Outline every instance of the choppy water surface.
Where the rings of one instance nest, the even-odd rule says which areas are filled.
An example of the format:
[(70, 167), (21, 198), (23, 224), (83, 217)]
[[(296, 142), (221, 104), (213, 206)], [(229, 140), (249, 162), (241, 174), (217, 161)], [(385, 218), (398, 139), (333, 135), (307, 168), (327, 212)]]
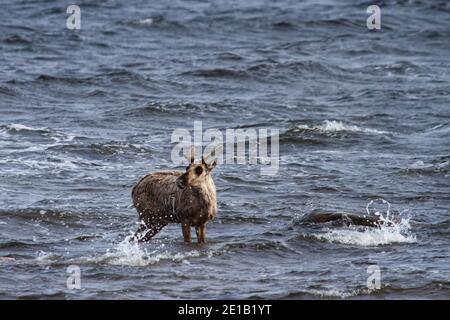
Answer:
[[(443, 1), (381, 1), (382, 30), (370, 33), (366, 27), (368, 1), (124, 1), (77, 1), (83, 14), (80, 33), (65, 29), (66, 9), (69, 4), (64, 1), (6, 1), (1, 4), (0, 20), (0, 298), (292, 298), (450, 298), (449, 216), (450, 198), (450, 40), (450, 3)], [(130, 191), (135, 182), (149, 171), (172, 168), (170, 136), (175, 128), (193, 129), (193, 120), (202, 120), (205, 128), (280, 128), (280, 171), (275, 177), (261, 176), (259, 165), (219, 165), (214, 174), (219, 196), (219, 218), (207, 226), (208, 245), (183, 245), (180, 226), (169, 226), (148, 244), (136, 245), (123, 241), (137, 227), (137, 214), (131, 206)], [(301, 218), (315, 209), (396, 216), (396, 224), (377, 229), (303, 224)], [(82, 276), (82, 290), (66, 289), (68, 265), (79, 265)], [(369, 290), (366, 284), (370, 264), (381, 267), (381, 290)]]

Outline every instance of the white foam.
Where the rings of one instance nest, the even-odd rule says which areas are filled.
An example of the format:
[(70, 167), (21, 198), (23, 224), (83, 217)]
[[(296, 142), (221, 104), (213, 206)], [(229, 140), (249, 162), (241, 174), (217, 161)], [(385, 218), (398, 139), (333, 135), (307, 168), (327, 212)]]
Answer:
[(54, 161), (50, 161), (44, 160), (45, 161), (33, 160), (16, 160), (16, 161), (11, 159), (9, 162), (13, 163), (17, 163), (28, 166), (30, 168), (38, 170), (71, 170), (79, 168), (76, 164), (69, 160), (65, 159), (59, 162)]
[(38, 128), (31, 127), (20, 124), (11, 124), (7, 126), (8, 128), (8, 129), (16, 131), (48, 131), (48, 129), (44, 127)]
[(62, 142), (71, 142), (77, 137), (73, 134), (67, 134), (63, 132), (51, 130), (46, 127), (33, 127), (27, 126), (20, 124), (10, 124), (0, 130), (0, 137), (6, 137), (12, 132), (28, 131), (33, 132), (38, 132), (42, 134), (42, 136), (47, 137), (54, 140), (56, 142), (53, 144), (39, 144), (37, 147), (34, 143), (27, 149), (22, 150), (22, 152), (34, 152), (44, 150), (48, 148), (53, 147), (58, 145)]
[(430, 164), (425, 164), (422, 160), (418, 160), (409, 166), (408, 169), (424, 169), (431, 168), (434, 166)]
[(346, 230), (334, 230), (328, 229), (326, 233), (320, 234), (314, 234), (313, 236), (318, 239), (328, 241), (334, 243), (363, 246), (376, 246), (393, 244), (398, 243), (412, 243), (416, 242), (416, 237), (409, 235), (404, 235), (400, 233), (394, 228), (389, 227), (373, 228), (366, 227), (364, 228), (350, 228)]
[(0, 257), (0, 263), (9, 263), (17, 261), (14, 258), (8, 257)]
[(311, 127), (307, 125), (300, 125), (296, 128), (301, 129), (307, 129), (319, 131), (324, 132), (339, 132), (343, 131), (352, 132), (362, 132), (367, 133), (386, 134), (390, 132), (367, 128), (362, 128), (355, 125), (351, 125), (345, 124), (340, 121), (333, 121), (325, 120), (322, 124)]
[(138, 21), (138, 24), (143, 25), (152, 25), (154, 23), (154, 19), (152, 18), (144, 18), (146, 19), (142, 19)]
[(188, 258), (196, 257), (200, 256), (200, 252), (196, 250), (180, 253), (172, 253), (167, 250), (159, 253), (156, 251), (149, 252), (141, 245), (137, 243), (131, 242), (127, 239), (119, 243), (113, 250), (109, 250), (106, 254), (100, 257), (96, 262), (106, 262), (113, 265), (136, 266), (146, 266), (151, 265), (163, 260), (168, 260), (181, 263), (189, 264)]
[(335, 289), (323, 290), (308, 290), (308, 292), (314, 295), (318, 296), (322, 298), (343, 298), (343, 299), (359, 295), (366, 295), (371, 293), (375, 290), (371, 290), (367, 288), (362, 288), (364, 289), (357, 289), (350, 291), (344, 291)]
[(58, 256), (56, 254), (47, 252), (40, 250), (37, 252), (36, 253), (36, 261), (39, 262), (47, 262), (55, 260)]
[[(340, 229), (336, 229), (324, 228), (325, 233), (312, 234), (316, 239), (328, 241), (328, 242), (362, 246), (375, 246), (395, 244), (413, 243), (417, 242), (416, 236), (411, 233), (409, 221), (409, 217), (397, 216), (393, 215), (390, 211), (391, 206), (389, 202), (383, 199), (376, 199), (369, 202), (366, 208), (367, 216), (373, 215), (377, 216), (382, 223), (379, 227), (371, 227), (351, 226)], [(385, 213), (372, 209), (372, 212), (370, 207), (380, 203), (387, 206)]]

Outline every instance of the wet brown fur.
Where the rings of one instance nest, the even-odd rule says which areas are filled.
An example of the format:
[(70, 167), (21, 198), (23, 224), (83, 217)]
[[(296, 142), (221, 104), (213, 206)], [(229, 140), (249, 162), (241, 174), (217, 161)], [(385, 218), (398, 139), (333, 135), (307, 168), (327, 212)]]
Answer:
[[(170, 223), (181, 223), (183, 236), (185, 242), (191, 242), (191, 227), (195, 226), (196, 230), (197, 239), (199, 243), (206, 243), (206, 226), (207, 222), (215, 217), (217, 213), (216, 189), (212, 178), (210, 174), (216, 163), (207, 164), (202, 157), (201, 163), (195, 165), (193, 155), (191, 157), (191, 164), (187, 167), (185, 172), (177, 171), (170, 171), (150, 173), (142, 178), (135, 186), (132, 191), (133, 204), (138, 212), (141, 223), (141, 225), (134, 238), (140, 241), (148, 241), (155, 235), (165, 226)], [(196, 172), (203, 171), (200, 175)]]

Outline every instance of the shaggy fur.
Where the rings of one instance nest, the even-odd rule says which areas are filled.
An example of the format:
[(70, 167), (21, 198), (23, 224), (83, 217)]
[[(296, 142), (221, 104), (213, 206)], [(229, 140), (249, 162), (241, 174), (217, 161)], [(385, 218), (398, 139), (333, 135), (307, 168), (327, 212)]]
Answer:
[(202, 159), (202, 163), (198, 164), (194, 164), (192, 159), (191, 164), (186, 168), (186, 172), (175, 171), (159, 172), (152, 173), (145, 176), (136, 184), (132, 191), (133, 204), (138, 212), (141, 223), (141, 225), (135, 236), (138, 241), (148, 241), (155, 235), (165, 226), (170, 223), (181, 223), (185, 242), (191, 242), (191, 225), (196, 227), (198, 243), (202, 243), (206, 241), (206, 223), (215, 217), (217, 213), (216, 189), (210, 173), (215, 166), (215, 162), (209, 165)]

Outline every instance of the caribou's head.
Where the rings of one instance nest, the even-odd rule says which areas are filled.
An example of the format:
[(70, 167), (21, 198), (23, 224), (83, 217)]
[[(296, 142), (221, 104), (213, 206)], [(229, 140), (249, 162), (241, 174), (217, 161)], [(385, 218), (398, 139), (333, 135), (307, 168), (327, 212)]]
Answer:
[(202, 157), (201, 163), (194, 163), (195, 157), (194, 153), (194, 149), (192, 146), (189, 160), (190, 162), (189, 166), (186, 167), (185, 173), (180, 176), (176, 181), (177, 187), (183, 189), (188, 186), (197, 187), (207, 182), (208, 179), (210, 179), (210, 173), (217, 163), (215, 159), (208, 164), (203, 156)]

